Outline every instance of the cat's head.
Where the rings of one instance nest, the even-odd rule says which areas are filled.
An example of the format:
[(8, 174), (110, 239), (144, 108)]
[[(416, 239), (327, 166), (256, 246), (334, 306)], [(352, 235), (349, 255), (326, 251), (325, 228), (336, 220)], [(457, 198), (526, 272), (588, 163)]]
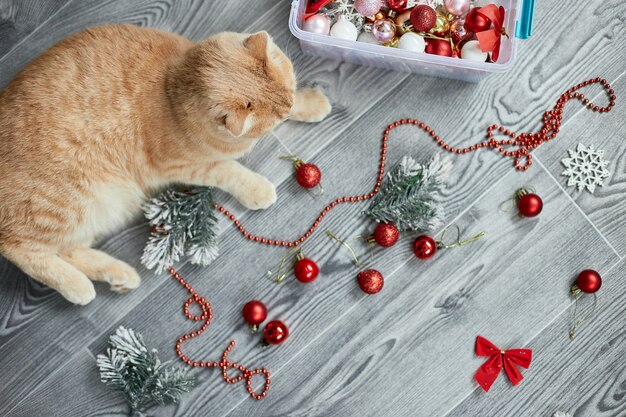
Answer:
[(277, 47), (266, 32), (260, 32), (250, 35), (227, 32), (223, 32), (198, 43), (188, 51), (175, 73), (175, 78), (168, 89), (168, 94), (176, 101), (179, 108), (178, 117), (183, 119), (183, 125), (195, 135), (207, 134), (211, 137), (224, 142), (235, 142), (262, 136), (288, 117), (294, 101), (296, 82), (292, 64), (285, 54)]

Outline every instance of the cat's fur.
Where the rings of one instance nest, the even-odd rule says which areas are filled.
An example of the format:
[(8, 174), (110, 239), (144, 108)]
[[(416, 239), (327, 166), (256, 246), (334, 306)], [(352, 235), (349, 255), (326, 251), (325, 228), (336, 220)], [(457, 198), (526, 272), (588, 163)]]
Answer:
[(0, 252), (33, 278), (55, 289), (71, 302), (85, 305), (96, 296), (91, 280), (109, 282), (113, 290), (124, 291), (138, 287), (141, 278), (132, 267), (101, 251), (90, 248), (96, 238), (121, 226), (139, 211), (142, 200), (156, 189), (175, 182), (217, 187), (231, 194), (250, 210), (266, 208), (276, 201), (275, 187), (267, 179), (236, 162), (262, 136), (287, 118), (310, 122), (322, 120), (331, 111), (327, 98), (316, 89), (297, 89), (292, 64), (264, 32), (253, 34), (220, 33), (196, 44), (178, 35), (127, 25), (109, 25), (86, 30), (59, 42), (22, 70), (0, 95)]

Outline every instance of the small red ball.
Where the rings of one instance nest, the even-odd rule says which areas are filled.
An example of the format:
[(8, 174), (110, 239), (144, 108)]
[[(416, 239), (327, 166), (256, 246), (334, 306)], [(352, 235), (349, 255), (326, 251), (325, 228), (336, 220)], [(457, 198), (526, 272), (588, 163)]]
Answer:
[(427, 44), (425, 48), (425, 53), (451, 57), (453, 53), (452, 48), (449, 41), (438, 39), (429, 39)]
[(312, 260), (308, 258), (305, 258), (298, 260), (294, 266), (294, 273), (296, 277), (300, 282), (307, 283), (314, 281), (318, 277), (319, 273), (319, 268), (317, 264)]
[(387, 6), (391, 9), (397, 12), (402, 12), (406, 10), (408, 5), (408, 0), (387, 0)]
[(473, 32), (475, 33), (479, 32), (484, 31), (490, 28), (492, 23), (488, 17), (483, 14), (479, 12), (481, 8), (472, 8), (465, 18), (465, 22), (464, 26), (469, 32)]
[(307, 188), (312, 188), (320, 184), (321, 178), (321, 172), (319, 168), (314, 164), (310, 163), (302, 163), (296, 170), (295, 176), (297, 181), (302, 187)]
[(399, 231), (395, 225), (387, 223), (379, 223), (375, 229), (373, 235), (373, 240), (380, 246), (385, 248), (393, 246), (397, 242), (399, 238)]
[(433, 237), (426, 235), (421, 235), (414, 240), (413, 250), (416, 257), (423, 260), (428, 259), (432, 257), (436, 254), (437, 250), (437, 243)]
[(418, 5), (412, 9), (410, 17), (411, 24), (412, 24), (414, 29), (419, 32), (427, 32), (435, 26), (436, 22), (437, 15), (435, 10), (431, 7), (427, 5)]
[(591, 294), (597, 292), (600, 288), (602, 284), (602, 280), (600, 275), (597, 271), (590, 269), (581, 271), (578, 276), (576, 281), (576, 285), (580, 291)]
[(264, 303), (258, 300), (252, 300), (245, 304), (242, 311), (242, 315), (245, 321), (251, 326), (255, 326), (261, 323), (266, 319), (267, 315), (267, 309)]
[(368, 294), (375, 294), (381, 291), (384, 285), (384, 278), (382, 274), (378, 271), (373, 269), (369, 269), (360, 272), (357, 276), (358, 284), (362, 291)]
[(535, 194), (531, 193), (527, 193), (522, 196), (518, 199), (517, 204), (520, 215), (527, 217), (534, 217), (541, 213), (543, 206), (542, 198)]
[(281, 344), (288, 338), (289, 332), (287, 327), (282, 321), (274, 320), (269, 322), (266, 326), (264, 330), (264, 337), (266, 342), (270, 344)]

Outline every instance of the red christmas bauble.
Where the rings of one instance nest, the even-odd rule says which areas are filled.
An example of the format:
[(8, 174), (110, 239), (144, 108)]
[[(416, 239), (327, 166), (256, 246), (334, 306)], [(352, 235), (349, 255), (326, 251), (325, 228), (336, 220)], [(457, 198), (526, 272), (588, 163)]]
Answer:
[(602, 280), (600, 275), (597, 271), (590, 269), (581, 271), (578, 276), (576, 281), (576, 285), (580, 291), (591, 294), (597, 292), (600, 288), (602, 284)]
[(531, 193), (528, 193), (523, 195), (518, 199), (517, 204), (520, 215), (527, 217), (534, 217), (541, 213), (543, 206), (542, 198), (535, 194)]
[(428, 259), (432, 257), (436, 254), (437, 250), (437, 243), (433, 237), (426, 235), (421, 235), (414, 240), (413, 250), (416, 257), (423, 260)]
[(452, 56), (452, 48), (449, 42), (445, 40), (435, 39), (430, 39), (425, 49), (426, 53), (449, 57)]
[(479, 12), (480, 8), (473, 8), (466, 16), (464, 25), (467, 31), (477, 33), (486, 30), (490, 28), (492, 23), (490, 19), (486, 16)]
[(267, 316), (267, 309), (264, 303), (258, 300), (252, 300), (245, 304), (242, 311), (242, 315), (245, 321), (251, 326), (251, 330), (255, 331), (257, 326), (265, 320)]
[(408, 5), (408, 0), (387, 0), (387, 4), (389, 8), (397, 12), (402, 12), (406, 10)]
[(310, 163), (301, 163), (296, 169), (295, 177), (297, 182), (304, 188), (312, 188), (320, 184), (321, 178), (321, 172), (319, 168), (314, 164)]
[(357, 276), (358, 285), (362, 291), (368, 294), (375, 294), (382, 290), (384, 283), (384, 278), (382, 274), (378, 271), (373, 269), (370, 269), (359, 272)]
[(435, 10), (431, 7), (427, 5), (417, 5), (411, 12), (410, 19), (411, 23), (416, 31), (421, 32), (427, 32), (435, 26), (436, 22), (437, 15)]
[(274, 320), (269, 322), (266, 326), (264, 330), (264, 337), (266, 342), (270, 344), (280, 344), (284, 342), (288, 338), (289, 332), (287, 326), (283, 322), (278, 320)]
[(398, 241), (399, 237), (399, 231), (395, 225), (387, 223), (379, 223), (375, 229), (373, 235), (373, 239), (379, 246), (384, 247), (391, 247)]
[(312, 260), (308, 258), (304, 258), (298, 260), (294, 266), (294, 273), (296, 277), (300, 282), (307, 283), (314, 281), (318, 277), (319, 273), (319, 268), (317, 264)]

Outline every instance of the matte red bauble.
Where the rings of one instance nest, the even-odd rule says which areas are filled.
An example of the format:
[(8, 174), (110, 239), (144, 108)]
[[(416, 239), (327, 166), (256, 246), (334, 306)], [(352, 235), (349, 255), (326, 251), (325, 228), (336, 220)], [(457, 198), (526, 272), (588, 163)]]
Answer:
[(382, 290), (384, 283), (384, 278), (382, 274), (378, 271), (373, 269), (369, 269), (360, 272), (357, 276), (358, 285), (362, 291), (368, 294), (375, 294)]
[(408, 0), (387, 0), (387, 6), (391, 9), (397, 12), (402, 12), (406, 10), (408, 5)]
[(490, 28), (492, 23), (490, 19), (486, 16), (479, 12), (480, 8), (472, 8), (465, 18), (465, 28), (470, 32), (480, 32), (486, 30)]
[(435, 255), (437, 251), (438, 245), (434, 238), (427, 235), (423, 235), (416, 238), (414, 242), (413, 249), (415, 256), (420, 259), (429, 259)]
[(399, 238), (399, 231), (395, 225), (388, 223), (381, 223), (376, 226), (373, 235), (368, 238), (368, 242), (372, 241), (384, 248), (393, 246), (397, 242)]
[(302, 187), (307, 188), (311, 188), (315, 187), (319, 185), (321, 180), (321, 172), (319, 168), (314, 164), (310, 163), (302, 163), (297, 165), (295, 174), (296, 180)]
[(300, 282), (307, 283), (314, 281), (318, 277), (319, 273), (319, 267), (314, 261), (309, 258), (303, 258), (298, 260), (294, 266), (294, 272), (295, 276)]
[(436, 22), (437, 15), (435, 10), (431, 7), (427, 5), (419, 5), (412, 9), (411, 13), (410, 18), (411, 23), (416, 31), (421, 32), (427, 32), (435, 26)]
[(251, 332), (256, 332), (258, 329), (258, 325), (262, 323), (266, 319), (267, 315), (267, 309), (264, 303), (258, 300), (252, 300), (245, 304), (242, 311), (242, 315), (245, 321), (249, 324)]
[(452, 48), (449, 42), (445, 40), (435, 39), (429, 39), (428, 43), (425, 49), (426, 53), (449, 57), (452, 56)]
[(531, 193), (524, 193), (518, 199), (517, 204), (520, 215), (524, 217), (534, 217), (541, 213), (543, 207), (543, 203), (541, 198), (537, 194)]
[(573, 294), (577, 290), (590, 294), (597, 292), (600, 288), (602, 284), (602, 280), (600, 275), (597, 271), (590, 269), (581, 271), (576, 279), (576, 283), (572, 289)]
[(264, 335), (265, 341), (269, 344), (280, 344), (284, 342), (288, 338), (289, 332), (287, 326), (283, 322), (278, 320), (274, 320), (269, 322), (266, 326), (264, 331)]

